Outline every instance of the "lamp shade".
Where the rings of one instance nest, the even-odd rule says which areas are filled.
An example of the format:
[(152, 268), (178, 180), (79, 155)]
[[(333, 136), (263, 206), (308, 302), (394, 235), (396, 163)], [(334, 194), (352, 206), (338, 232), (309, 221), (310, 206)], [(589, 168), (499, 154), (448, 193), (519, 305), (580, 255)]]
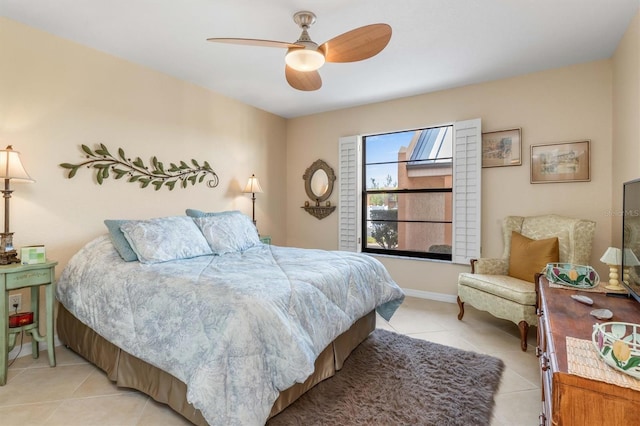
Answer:
[(325, 62), (325, 58), (323, 54), (316, 50), (304, 48), (291, 48), (285, 56), (285, 61), (288, 66), (298, 71), (307, 72), (314, 71), (320, 68)]
[(608, 265), (620, 265), (622, 258), (622, 252), (619, 248), (609, 247), (605, 252), (601, 258), (600, 261)]
[(243, 191), (245, 193), (263, 193), (263, 191), (257, 178), (252, 173), (252, 175), (249, 179)]
[(29, 176), (21, 162), (19, 152), (13, 150), (11, 144), (4, 150), (0, 150), (0, 179), (12, 179), (33, 182), (35, 181)]
[(635, 254), (632, 249), (628, 248), (624, 248), (624, 266), (627, 267), (634, 266), (638, 266), (640, 265), (640, 261)]

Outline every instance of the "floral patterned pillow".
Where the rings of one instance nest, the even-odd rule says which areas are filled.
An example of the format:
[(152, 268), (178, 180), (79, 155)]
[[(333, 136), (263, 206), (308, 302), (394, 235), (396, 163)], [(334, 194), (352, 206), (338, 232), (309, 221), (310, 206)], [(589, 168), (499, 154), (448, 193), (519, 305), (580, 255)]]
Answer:
[(192, 218), (202, 232), (214, 254), (222, 254), (234, 252), (240, 252), (256, 245), (261, 244), (257, 230), (250, 218), (240, 212), (234, 211), (223, 214), (211, 215)]
[(121, 230), (141, 263), (150, 264), (180, 259), (185, 259), (205, 255), (211, 255), (212, 251), (203, 235), (190, 217), (184, 216), (178, 216), (127, 222), (121, 225)]

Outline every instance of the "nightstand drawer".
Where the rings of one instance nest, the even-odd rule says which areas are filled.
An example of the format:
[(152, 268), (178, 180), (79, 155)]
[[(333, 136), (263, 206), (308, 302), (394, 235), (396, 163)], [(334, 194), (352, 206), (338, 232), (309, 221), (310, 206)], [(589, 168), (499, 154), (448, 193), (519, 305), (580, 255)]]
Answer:
[(14, 273), (6, 273), (6, 286), (7, 290), (20, 288), (22, 287), (50, 283), (51, 281), (51, 272), (49, 268), (45, 269), (35, 270), (30, 270)]

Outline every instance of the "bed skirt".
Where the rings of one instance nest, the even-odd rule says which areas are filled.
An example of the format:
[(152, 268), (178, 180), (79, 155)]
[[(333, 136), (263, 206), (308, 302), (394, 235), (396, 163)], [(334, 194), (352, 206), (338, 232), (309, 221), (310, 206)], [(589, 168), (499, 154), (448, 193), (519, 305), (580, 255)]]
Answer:
[[(62, 343), (104, 371), (109, 379), (115, 382), (118, 386), (136, 389), (148, 395), (157, 401), (168, 405), (174, 410), (196, 425), (208, 425), (199, 410), (195, 409), (186, 399), (187, 388), (184, 383), (168, 373), (124, 351), (108, 341), (73, 316), (62, 304), (58, 304), (57, 327), (58, 337)], [(316, 361), (314, 373), (303, 383), (296, 384), (281, 392), (270, 413), (271, 418), (283, 410), (316, 384), (334, 375), (336, 371), (341, 369), (344, 362), (353, 350), (374, 330), (376, 317), (374, 310), (360, 319), (348, 330), (339, 336), (323, 350)]]

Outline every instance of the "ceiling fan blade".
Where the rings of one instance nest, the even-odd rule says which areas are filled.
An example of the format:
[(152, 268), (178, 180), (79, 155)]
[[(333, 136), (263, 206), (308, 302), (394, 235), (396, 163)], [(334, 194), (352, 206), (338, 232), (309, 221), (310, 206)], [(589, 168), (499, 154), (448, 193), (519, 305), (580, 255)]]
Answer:
[(367, 59), (377, 54), (386, 47), (391, 37), (392, 31), (391, 27), (387, 24), (372, 24), (355, 29), (337, 36), (321, 45), (319, 49), (325, 53), (325, 58), (326, 62), (353, 62)]
[(224, 43), (235, 44), (249, 45), (256, 46), (268, 47), (285, 48), (295, 48), (297, 47), (304, 48), (304, 46), (299, 44), (286, 42), (267, 40), (256, 39), (238, 38), (208, 38), (207, 41)]
[(317, 71), (304, 72), (298, 71), (286, 65), (285, 68), (285, 73), (286, 79), (290, 86), (298, 90), (305, 91), (314, 91), (320, 89), (322, 85), (321, 77)]

